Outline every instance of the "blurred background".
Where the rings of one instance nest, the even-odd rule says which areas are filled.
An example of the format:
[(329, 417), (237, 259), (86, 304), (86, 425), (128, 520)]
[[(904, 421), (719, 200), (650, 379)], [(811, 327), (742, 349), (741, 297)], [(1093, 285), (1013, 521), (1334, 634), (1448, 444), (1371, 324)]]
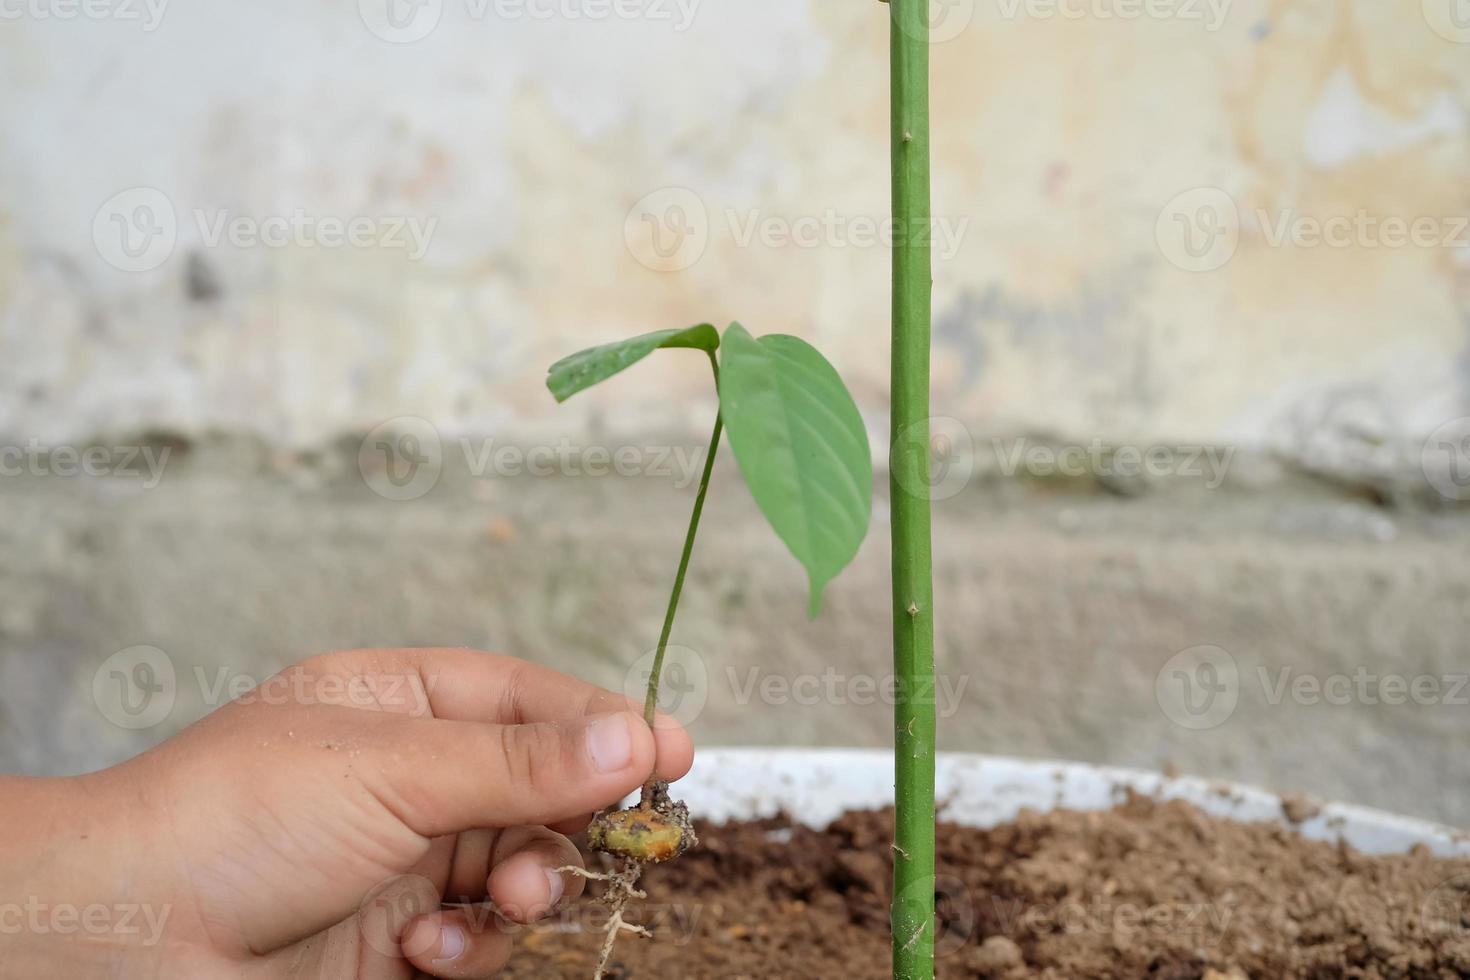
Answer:
[[(333, 647), (464, 644), (518, 654), (636, 693), (662, 616), (715, 402), (699, 355), (667, 351), (559, 408), (543, 387), (546, 366), (569, 351), (635, 333), (704, 321), (800, 335), (827, 352), (859, 399), (881, 471), (887, 456), (888, 278), (887, 7), (869, 2), (673, 0), (0, 0), (0, 772), (76, 773), (131, 757), (289, 663)], [(1178, 770), (1470, 824), (1470, 783), (1461, 778), (1470, 715), (1470, 4), (1459, 0), (934, 0), (934, 496), (942, 748)], [(802, 570), (768, 531), (727, 454), (721, 458), (679, 619), (668, 704), (706, 745), (889, 745), (886, 470), (867, 544), (808, 622)]]

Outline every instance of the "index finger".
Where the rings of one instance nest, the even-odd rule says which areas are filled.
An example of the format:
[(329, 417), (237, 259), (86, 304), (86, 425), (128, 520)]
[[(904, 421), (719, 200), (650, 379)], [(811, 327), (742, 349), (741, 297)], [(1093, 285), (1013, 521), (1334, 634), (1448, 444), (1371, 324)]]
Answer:
[[(539, 664), (504, 655), (465, 648), (414, 648), (387, 650), (364, 650), (330, 655), (323, 660), (344, 658), (343, 666), (359, 666), (383, 672), (417, 673), (433, 716), (439, 719), (509, 725), (567, 721), (578, 717), (625, 710), (642, 713), (643, 705), (626, 697)], [(683, 777), (693, 764), (693, 742), (679, 721), (659, 712), (653, 726), (657, 753), (656, 776), (669, 782)]]

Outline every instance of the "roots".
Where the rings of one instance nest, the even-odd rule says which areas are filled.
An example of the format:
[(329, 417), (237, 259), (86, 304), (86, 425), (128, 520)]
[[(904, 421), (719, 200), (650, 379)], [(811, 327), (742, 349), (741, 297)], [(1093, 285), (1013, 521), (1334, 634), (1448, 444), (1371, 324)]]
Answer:
[(572, 866), (568, 866), (557, 869), (590, 880), (605, 882), (609, 887), (601, 900), (610, 907), (610, 916), (598, 963), (592, 980), (602, 980), (612, 955), (618, 936), (626, 932), (646, 938), (653, 938), (647, 929), (624, 921), (623, 914), (630, 900), (646, 898), (646, 893), (635, 887), (641, 877), (643, 866), (633, 859), (624, 858), (618, 871), (611, 873), (599, 873)]
[(611, 913), (599, 961), (593, 980), (602, 980), (619, 935), (626, 932), (652, 939), (648, 930), (625, 921), (623, 916), (630, 900), (647, 898), (636, 886), (646, 865), (671, 860), (698, 843), (685, 805), (670, 798), (666, 782), (650, 780), (637, 807), (600, 815), (588, 829), (588, 842), (594, 850), (611, 855), (619, 860), (618, 871), (602, 873), (571, 867), (558, 869), (589, 880), (604, 882), (609, 886), (601, 900), (610, 907)]

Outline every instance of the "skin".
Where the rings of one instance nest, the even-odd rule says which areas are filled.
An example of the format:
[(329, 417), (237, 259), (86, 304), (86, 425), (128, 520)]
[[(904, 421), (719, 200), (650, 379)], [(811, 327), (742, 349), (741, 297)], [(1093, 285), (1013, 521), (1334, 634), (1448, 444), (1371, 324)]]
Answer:
[(526, 662), (475, 650), (357, 650), (325, 655), (295, 665), (166, 742), (115, 769), (62, 779), (0, 778), (0, 980), (46, 976), (398, 980), (490, 977), (506, 963), (516, 925), (532, 922), (581, 895), (584, 880), (556, 868), (582, 863), (567, 836), (656, 774), (669, 781), (682, 777), (692, 764), (693, 744), (679, 724), (661, 715), (651, 730), (625, 697)]

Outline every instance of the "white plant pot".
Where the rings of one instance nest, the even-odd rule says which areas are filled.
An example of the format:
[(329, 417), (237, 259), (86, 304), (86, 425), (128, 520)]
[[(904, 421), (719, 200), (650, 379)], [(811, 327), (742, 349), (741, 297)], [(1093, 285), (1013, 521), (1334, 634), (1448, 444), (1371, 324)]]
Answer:
[[(1100, 810), (1120, 803), (1127, 788), (1156, 799), (1184, 799), (1213, 816), (1244, 821), (1268, 821), (1291, 825), (1307, 838), (1331, 841), (1343, 840), (1366, 854), (1400, 853), (1421, 842), (1439, 856), (1470, 856), (1470, 837), (1443, 826), (1353, 805), (1325, 803), (1318, 814), (1296, 825), (1288, 824), (1278, 795), (1259, 789), (1197, 778), (1169, 778), (1157, 773), (1071, 763), (1035, 762), (973, 754), (940, 753), (937, 763), (937, 794), (944, 820), (984, 828), (1013, 819), (1022, 808)], [(693, 771), (676, 785), (673, 795), (686, 801), (697, 818), (717, 821), (766, 817), (783, 811), (813, 827), (823, 827), (847, 810), (884, 807), (893, 804), (892, 754), (874, 750), (758, 749), (710, 749), (698, 753)]]

